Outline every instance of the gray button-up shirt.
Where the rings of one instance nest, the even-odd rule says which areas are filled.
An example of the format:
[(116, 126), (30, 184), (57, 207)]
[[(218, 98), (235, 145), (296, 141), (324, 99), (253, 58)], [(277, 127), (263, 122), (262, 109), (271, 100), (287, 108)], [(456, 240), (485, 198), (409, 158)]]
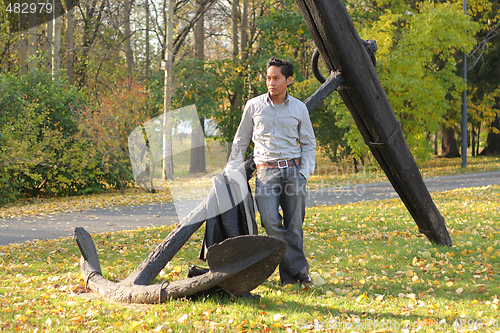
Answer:
[(297, 99), (287, 94), (287, 100), (281, 105), (274, 105), (267, 93), (249, 100), (246, 104), (240, 124), (233, 140), (231, 155), (227, 164), (227, 168), (237, 168), (242, 162), (250, 140), (254, 141), (254, 161), (256, 165), (283, 160), (288, 160), (301, 157), (302, 166), (300, 172), (307, 180), (313, 172), (315, 167), (315, 158), (316, 142), (308, 111), (304, 103)]

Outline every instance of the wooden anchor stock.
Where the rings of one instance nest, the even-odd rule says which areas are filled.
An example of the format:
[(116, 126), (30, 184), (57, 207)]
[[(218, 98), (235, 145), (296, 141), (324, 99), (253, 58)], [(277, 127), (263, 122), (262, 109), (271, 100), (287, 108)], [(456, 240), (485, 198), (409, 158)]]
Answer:
[(331, 74), (318, 91), (305, 102), (311, 112), (330, 93), (342, 84), (339, 93), (350, 112), (364, 140), (415, 221), (420, 231), (432, 242), (437, 244), (451, 246), (452, 242), (446, 227), (444, 219), (435, 205), (426, 186), (401, 130), (401, 125), (397, 119), (379, 79), (374, 67), (374, 57), (367, 52), (372, 46), (360, 38), (341, 0), (296, 0), (320, 54)]

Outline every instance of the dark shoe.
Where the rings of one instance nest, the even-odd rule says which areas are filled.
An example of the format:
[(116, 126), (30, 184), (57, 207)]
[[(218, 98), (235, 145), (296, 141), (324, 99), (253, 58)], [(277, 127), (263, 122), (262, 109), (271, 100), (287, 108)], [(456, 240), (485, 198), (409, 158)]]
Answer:
[(254, 299), (258, 300), (262, 297), (261, 296), (257, 294), (253, 294), (249, 292), (240, 296), (239, 297), (243, 298)]
[(310, 285), (312, 284), (312, 280), (309, 274), (305, 272), (302, 271), (295, 275), (294, 278), (295, 279), (302, 284), (306, 285)]
[(188, 267), (188, 278), (194, 277), (197, 276), (202, 275), (208, 272), (210, 270), (207, 268), (199, 267), (195, 265), (191, 265), (189, 266)]
[(292, 279), (286, 279), (282, 281), (282, 284), (284, 287), (288, 285), (292, 285), (296, 282)]

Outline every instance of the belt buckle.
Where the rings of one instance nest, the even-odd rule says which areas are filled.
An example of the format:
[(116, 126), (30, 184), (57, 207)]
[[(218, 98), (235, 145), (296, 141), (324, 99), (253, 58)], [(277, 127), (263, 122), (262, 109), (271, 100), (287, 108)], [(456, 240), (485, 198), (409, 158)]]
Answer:
[[(281, 160), (279, 161), (278, 162), (278, 168), (282, 169), (283, 168), (287, 168), (288, 166), (288, 161), (286, 160)], [(281, 163), (284, 162), (284, 166), (281, 166)]]

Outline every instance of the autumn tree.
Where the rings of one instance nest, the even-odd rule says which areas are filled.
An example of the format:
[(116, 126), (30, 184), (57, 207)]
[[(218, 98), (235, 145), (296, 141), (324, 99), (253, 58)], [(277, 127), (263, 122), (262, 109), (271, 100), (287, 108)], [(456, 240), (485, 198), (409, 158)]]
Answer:
[(500, 6), (498, 1), (477, 0), (469, 3), (468, 8), (468, 14), (472, 19), (480, 24), (480, 31), (476, 34), (477, 44), (468, 56), (469, 61), (468, 72), (469, 91), (471, 108), (470, 106), (469, 116), (472, 120), (471, 127), (472, 149), (474, 155), (479, 153), (479, 146), (481, 129), (484, 128), (487, 136), (484, 149), (480, 153), (484, 155), (489, 154), (500, 154), (500, 91), (499, 87), (500, 83)]
[[(457, 57), (461, 52), (470, 50), (475, 42), (473, 37), (478, 25), (473, 23), (462, 13), (459, 5), (450, 3), (434, 4), (425, 2), (420, 4), (415, 12), (408, 11), (396, 14), (388, 10), (369, 26), (360, 27), (361, 38), (372, 39), (378, 41), (377, 62), (377, 72), (395, 112), (402, 125), (406, 140), (414, 155), (419, 159), (427, 159), (433, 150), (429, 136), (443, 127), (452, 128), (458, 119), (454, 116), (453, 101), (460, 100), (460, 93), (465, 86), (463, 81), (457, 73)], [(368, 151), (357, 131), (350, 128), (346, 138), (355, 153), (361, 156)], [(353, 128), (353, 121), (343, 108), (336, 107), (335, 111), (340, 117), (341, 127)]]

